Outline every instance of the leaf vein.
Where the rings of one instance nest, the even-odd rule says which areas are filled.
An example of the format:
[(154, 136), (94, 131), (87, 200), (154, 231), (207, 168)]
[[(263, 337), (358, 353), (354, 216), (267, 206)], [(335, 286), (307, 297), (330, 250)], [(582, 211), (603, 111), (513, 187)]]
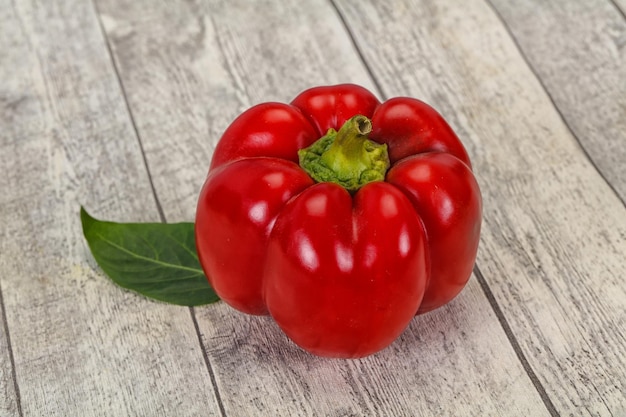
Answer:
[(121, 252), (125, 253), (135, 258), (143, 260), (147, 262), (153, 263), (169, 268), (195, 272), (201, 274), (204, 272), (201, 269), (183, 266), (184, 265), (178, 265), (165, 262), (158, 259), (158, 255), (154, 248), (150, 245), (153, 250), (155, 254), (155, 258), (151, 258), (131, 251), (116, 243), (108, 239), (104, 236), (102, 234), (98, 234), (98, 237), (104, 242), (108, 244)]

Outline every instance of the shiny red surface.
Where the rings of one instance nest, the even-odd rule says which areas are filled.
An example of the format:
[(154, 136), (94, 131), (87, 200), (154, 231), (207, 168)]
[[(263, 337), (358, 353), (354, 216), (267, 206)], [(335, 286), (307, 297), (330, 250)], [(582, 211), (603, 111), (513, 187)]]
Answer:
[(313, 184), (313, 180), (294, 163), (276, 158), (248, 158), (239, 160), (212, 171), (209, 176), (199, 198), (196, 222), (196, 242), (200, 262), (212, 286), (221, 299), (237, 309), (250, 314), (268, 314), (262, 291), (266, 246), (273, 223), (286, 202), (292, 197)]
[(436, 151), (453, 155), (469, 166), (471, 165), (468, 155), (462, 144), (452, 129), (439, 113), (427, 104), (417, 99), (402, 97), (397, 97), (386, 101), (378, 107), (372, 117), (372, 123), (373, 129), (369, 137), (377, 142), (389, 144), (390, 159), (392, 164), (406, 157), (420, 153)]
[(426, 246), (425, 237), (420, 221), (408, 199), (398, 190), (386, 183), (376, 182), (365, 185), (352, 197), (345, 189), (333, 183), (321, 183), (309, 188), (287, 203), (278, 217), (270, 236), (265, 269), (265, 299), (271, 315), (292, 340), (312, 353), (325, 356), (353, 357), (367, 355), (383, 349), (399, 336), (414, 316), (420, 304), (427, 279)]
[[(201, 264), (217, 294), (234, 308), (250, 314), (270, 314), (293, 341), (307, 351), (324, 356), (352, 358), (365, 356), (383, 349), (399, 336), (414, 316), (444, 305), (460, 292), (470, 277), (478, 246), (481, 218), (480, 193), (465, 149), (445, 120), (431, 107), (415, 99), (397, 98), (381, 103), (367, 90), (352, 84), (306, 90), (289, 104), (268, 103), (255, 106), (238, 117), (223, 135), (215, 151), (209, 174), (199, 198), (196, 220), (196, 242)], [(384, 182), (369, 183), (353, 194), (333, 183), (315, 183), (297, 164), (297, 151), (316, 140), (330, 128), (337, 129), (355, 113), (372, 117), (372, 139), (388, 145), (392, 165)]]
[(394, 165), (387, 174), (386, 180), (404, 192), (412, 203), (426, 230), (430, 257), (430, 281), (419, 310), (421, 314), (446, 304), (459, 294), (470, 278), (478, 249), (482, 206), (478, 185), (468, 166), (450, 154), (442, 153), (425, 153), (409, 157)]
[(254, 106), (243, 113), (227, 128), (215, 149), (210, 168), (212, 170), (225, 163), (238, 159), (258, 156), (273, 157), (298, 162), (297, 150), (308, 146), (320, 137), (316, 130), (298, 109), (290, 105), (279, 103), (265, 103)]
[(331, 128), (339, 130), (346, 121), (356, 114), (360, 114), (371, 118), (375, 110), (380, 104), (377, 98), (370, 92), (362, 87), (349, 84), (334, 86), (324, 86), (307, 90), (298, 95), (290, 104), (299, 109), (317, 130), (319, 138)]

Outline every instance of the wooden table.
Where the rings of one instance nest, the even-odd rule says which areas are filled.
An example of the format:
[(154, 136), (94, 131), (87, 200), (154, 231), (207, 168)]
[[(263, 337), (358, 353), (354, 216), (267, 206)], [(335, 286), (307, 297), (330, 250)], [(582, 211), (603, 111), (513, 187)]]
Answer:
[[(322, 1), (246, 1), (0, 0), (0, 416), (626, 416), (626, 0)], [(361, 360), (331, 360), (311, 356), (293, 345), (269, 318), (244, 316), (222, 303), (192, 309), (166, 305), (118, 288), (99, 270), (82, 237), (79, 215), (80, 204), (100, 218), (122, 221), (193, 221), (198, 192), (220, 133), (243, 110), (262, 101), (288, 101), (307, 87), (346, 82), (362, 84), (384, 99), (403, 94), (420, 98), (437, 108), (456, 130), (471, 156), (484, 199), (484, 222), (475, 272), (464, 292), (446, 307), (416, 318), (400, 339), (383, 352)]]

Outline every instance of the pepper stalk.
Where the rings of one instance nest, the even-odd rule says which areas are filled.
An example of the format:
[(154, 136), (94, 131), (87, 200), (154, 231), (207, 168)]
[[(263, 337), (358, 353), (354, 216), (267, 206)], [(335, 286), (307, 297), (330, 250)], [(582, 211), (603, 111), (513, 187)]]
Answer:
[(349, 191), (354, 192), (367, 183), (375, 181), (383, 181), (390, 164), (387, 146), (370, 140), (368, 136), (372, 129), (372, 125), (370, 119), (362, 115), (357, 115), (346, 121), (339, 131), (331, 128), (326, 134), (311, 145), (298, 151), (300, 165), (316, 182), (331, 182), (341, 185)]

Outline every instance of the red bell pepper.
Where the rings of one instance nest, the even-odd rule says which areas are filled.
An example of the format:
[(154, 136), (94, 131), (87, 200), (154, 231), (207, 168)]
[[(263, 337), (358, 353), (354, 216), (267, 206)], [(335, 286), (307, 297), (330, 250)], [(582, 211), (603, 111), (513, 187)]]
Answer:
[(196, 218), (196, 240), (199, 259), (214, 290), (225, 302), (244, 313), (272, 316), (284, 332), (300, 347), (317, 355), (350, 358), (366, 356), (389, 346), (404, 330), (414, 316), (445, 305), (463, 289), (471, 274), (477, 251), (481, 221), (481, 197), (467, 153), (451, 128), (433, 108), (413, 98), (396, 98), (380, 103), (373, 94), (361, 87), (350, 84), (307, 89), (288, 104), (262, 103), (241, 114), (226, 130), (216, 148), (199, 200)]

